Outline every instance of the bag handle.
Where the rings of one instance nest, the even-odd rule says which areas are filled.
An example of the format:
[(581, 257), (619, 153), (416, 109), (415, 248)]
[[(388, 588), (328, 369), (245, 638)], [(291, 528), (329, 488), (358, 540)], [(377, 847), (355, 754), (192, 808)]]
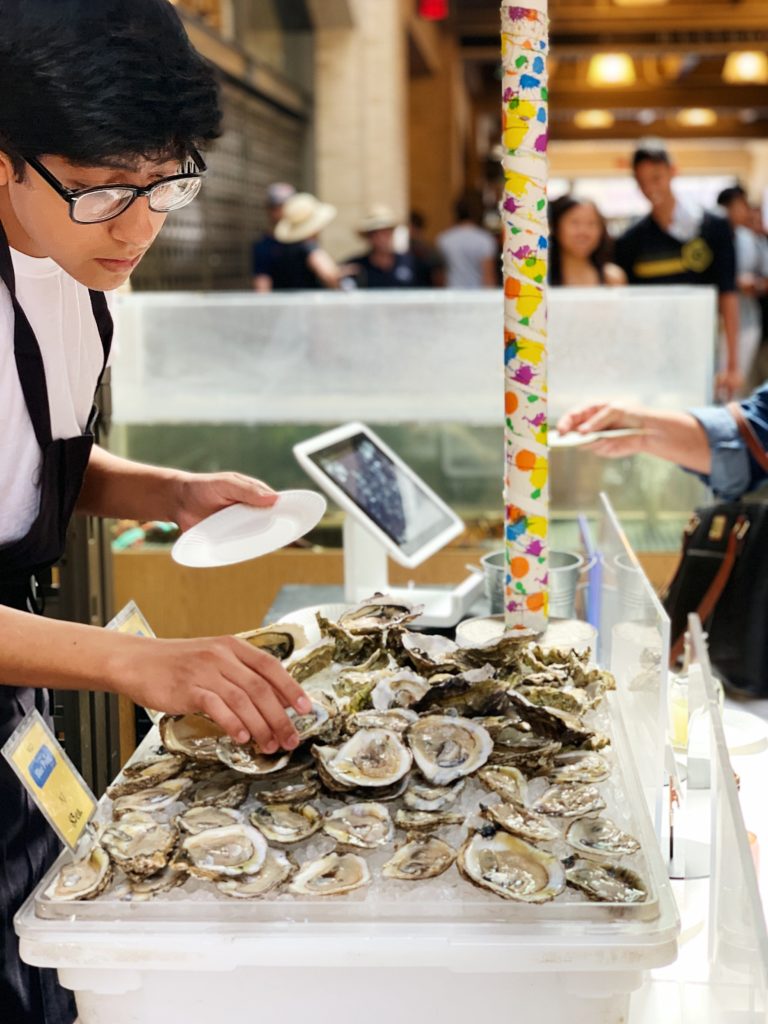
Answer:
[[(736, 520), (731, 530), (726, 549), (725, 555), (718, 571), (704, 595), (696, 611), (703, 625), (710, 618), (729, 580), (750, 525), (749, 519), (744, 515), (740, 515)], [(684, 628), (673, 644), (670, 651), (670, 668), (674, 666), (684, 650), (686, 628)]]
[(764, 471), (768, 472), (768, 455), (744, 413), (740, 403), (731, 401), (726, 407), (735, 420), (741, 434), (753, 458)]

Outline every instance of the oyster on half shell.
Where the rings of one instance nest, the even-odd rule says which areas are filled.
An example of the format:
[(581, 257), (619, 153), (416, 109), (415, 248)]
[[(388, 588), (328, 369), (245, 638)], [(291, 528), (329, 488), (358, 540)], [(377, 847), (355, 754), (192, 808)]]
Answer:
[(372, 849), (389, 844), (394, 836), (394, 827), (388, 809), (379, 803), (371, 802), (359, 802), (346, 805), (327, 814), (323, 822), (323, 831), (342, 846)]
[(396, 733), (381, 729), (362, 729), (357, 732), (340, 747), (313, 747), (312, 752), (317, 761), (319, 774), (324, 783), (332, 789), (341, 790), (353, 788), (372, 788), (392, 785), (408, 773), (412, 764), (412, 755)]
[(640, 851), (640, 843), (632, 836), (622, 830), (606, 817), (580, 818), (573, 822), (568, 829), (566, 835), (567, 842), (584, 857), (598, 859), (632, 855)]
[(192, 785), (192, 781), (187, 778), (178, 778), (168, 780), (153, 787), (141, 790), (135, 793), (119, 797), (114, 801), (112, 809), (113, 817), (116, 821), (125, 815), (134, 812), (140, 812), (151, 814), (162, 812), (180, 799)]
[(441, 811), (451, 806), (455, 803), (465, 786), (465, 779), (461, 778), (449, 786), (436, 786), (424, 781), (412, 780), (409, 785), (404, 795), (404, 803), (407, 808), (417, 811)]
[(239, 879), (229, 879), (218, 882), (216, 886), (219, 891), (228, 896), (243, 899), (259, 898), (275, 890), (289, 878), (296, 870), (296, 865), (286, 854), (281, 851), (270, 849), (260, 870), (255, 874), (249, 875)]
[(418, 718), (416, 712), (403, 708), (391, 708), (383, 711), (371, 710), (357, 712), (347, 716), (345, 720), (344, 728), (347, 735), (352, 735), (361, 729), (382, 728), (402, 735)]
[(207, 778), (197, 782), (187, 796), (187, 800), (190, 806), (237, 807), (244, 802), (248, 794), (249, 782), (243, 775), (230, 769), (223, 769)]
[(430, 836), (413, 838), (397, 849), (393, 857), (382, 866), (382, 875), (387, 878), (409, 881), (419, 881), (439, 876), (451, 866), (456, 858), (456, 851), (441, 839)]
[(581, 890), (591, 901), (629, 904), (644, 902), (648, 897), (648, 889), (643, 880), (634, 872), (619, 866), (579, 863), (566, 871), (568, 885)]
[(331, 665), (335, 650), (335, 641), (326, 639), (321, 640), (296, 651), (284, 664), (285, 669), (289, 672), (296, 682), (300, 684), (327, 668)]
[(599, 791), (595, 786), (572, 783), (561, 783), (550, 787), (533, 803), (532, 809), (537, 812), (549, 815), (570, 818), (574, 818), (601, 811), (607, 806)]
[(370, 598), (365, 600), (356, 606), (344, 612), (338, 619), (338, 624), (353, 634), (368, 633), (375, 633), (413, 621), (423, 612), (423, 606), (413, 606), (381, 594), (375, 594)]
[(215, 762), (217, 758), (217, 741), (226, 734), (215, 722), (203, 715), (197, 714), (176, 716), (166, 714), (160, 719), (159, 726), (160, 735), (164, 746), (169, 753), (180, 754), (197, 761)]
[(262, 776), (279, 771), (287, 766), (291, 757), (290, 752), (282, 752), (268, 755), (261, 753), (256, 745), (252, 743), (241, 744), (237, 743), (226, 735), (217, 742), (217, 755), (219, 760), (235, 771), (250, 776)]
[(493, 742), (487, 730), (470, 719), (440, 715), (429, 715), (422, 718), (408, 730), (407, 738), (416, 762), (424, 777), (435, 785), (446, 785), (463, 776), (469, 775), (484, 765), (493, 750)]
[(100, 836), (100, 843), (109, 855), (114, 865), (121, 868), (125, 873), (134, 878), (142, 878), (155, 874), (165, 868), (178, 838), (178, 830), (175, 825), (159, 822), (146, 813), (135, 812), (124, 814), (119, 820), (106, 827)]
[(84, 858), (64, 865), (46, 889), (44, 894), (47, 899), (54, 901), (63, 901), (88, 900), (97, 897), (110, 883), (113, 871), (109, 856), (102, 847), (97, 845)]
[(520, 770), (513, 766), (501, 765), (490, 765), (481, 769), (478, 774), (478, 778), (486, 787), (500, 796), (506, 803), (526, 803), (527, 789), (527, 778)]
[(553, 783), (573, 783), (592, 784), (604, 781), (609, 777), (611, 769), (604, 757), (597, 753), (589, 751), (576, 751), (567, 753), (562, 753), (555, 756), (553, 769), (547, 773)]
[(504, 831), (498, 831), (492, 836), (476, 833), (464, 843), (458, 853), (457, 864), (462, 875), (475, 885), (487, 889), (504, 898), (531, 903), (542, 903), (552, 900), (564, 890), (566, 882), (564, 869), (557, 858)]
[(533, 843), (540, 842), (550, 842), (561, 838), (561, 834), (545, 816), (535, 813), (519, 803), (512, 802), (485, 806), (481, 805), (483, 815), (509, 833)]
[(464, 823), (465, 817), (464, 813), (450, 813), (446, 811), (420, 811), (401, 808), (395, 812), (395, 825), (408, 833), (427, 833), (435, 831), (441, 828), (458, 826)]
[(237, 638), (244, 640), (253, 646), (265, 651), (279, 660), (284, 660), (291, 656), (295, 650), (304, 647), (307, 643), (307, 638), (302, 626), (282, 623), (278, 625), (272, 625), (236, 634)]
[(208, 829), (184, 839), (172, 863), (173, 868), (184, 870), (197, 877), (217, 881), (228, 877), (235, 878), (252, 875), (259, 871), (265, 860), (268, 848), (266, 840), (260, 831), (243, 822), (217, 828)]
[(185, 757), (179, 754), (165, 754), (126, 765), (123, 769), (121, 778), (106, 788), (107, 795), (113, 800), (121, 796), (128, 795), (158, 784), (176, 776), (181, 770), (185, 762)]
[(182, 832), (195, 835), (207, 829), (223, 827), (227, 825), (238, 823), (242, 821), (242, 816), (240, 812), (228, 807), (202, 805), (191, 807), (183, 813), (176, 816), (173, 821)]
[(291, 883), (289, 889), (295, 894), (305, 896), (330, 896), (346, 894), (369, 884), (371, 879), (368, 867), (364, 859), (358, 855), (349, 853), (343, 854), (331, 853), (327, 855), (304, 864)]
[(280, 844), (293, 844), (305, 840), (319, 830), (323, 823), (323, 816), (316, 806), (308, 803), (293, 806), (286, 804), (268, 804), (258, 803), (249, 814), (250, 823), (261, 831), (268, 841)]

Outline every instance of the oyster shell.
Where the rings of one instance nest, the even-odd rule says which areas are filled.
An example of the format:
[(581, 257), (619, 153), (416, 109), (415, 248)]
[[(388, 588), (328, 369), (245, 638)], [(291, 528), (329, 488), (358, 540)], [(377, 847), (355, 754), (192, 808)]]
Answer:
[(268, 847), (265, 839), (261, 832), (247, 824), (239, 823), (217, 828), (208, 829), (184, 839), (172, 863), (173, 868), (184, 870), (194, 876), (215, 881), (230, 877), (236, 878), (257, 873), (264, 863)]
[(297, 732), (300, 743), (317, 736), (323, 732), (332, 718), (339, 712), (336, 706), (327, 698), (321, 699), (316, 695), (309, 698), (312, 706), (309, 712), (301, 715), (291, 708), (287, 709), (287, 715)]
[(387, 878), (409, 881), (419, 881), (439, 876), (451, 866), (456, 858), (456, 851), (441, 839), (430, 836), (411, 839), (397, 850), (392, 858), (382, 866), (382, 875)]
[(490, 666), (466, 671), (458, 675), (448, 675), (443, 678), (436, 674), (430, 677), (430, 688), (425, 694), (412, 708), (419, 713), (429, 712), (436, 713), (444, 713), (450, 710), (464, 716), (475, 717), (483, 713), (499, 694), (506, 692), (508, 683), (495, 677), (494, 669)]
[(371, 710), (357, 712), (347, 716), (344, 727), (347, 734), (352, 735), (361, 729), (379, 728), (388, 730), (402, 735), (410, 725), (418, 719), (418, 715), (413, 711), (403, 708), (391, 708), (385, 711)]
[(580, 890), (592, 901), (628, 904), (644, 902), (648, 897), (648, 890), (643, 880), (634, 872), (619, 866), (578, 863), (566, 871), (566, 877), (569, 885)]
[(113, 800), (121, 796), (128, 795), (156, 785), (178, 775), (186, 761), (185, 757), (179, 754), (165, 754), (127, 765), (122, 769), (121, 778), (106, 788), (107, 795)]
[(215, 722), (203, 715), (193, 714), (179, 716), (165, 715), (160, 719), (159, 726), (160, 735), (164, 746), (169, 753), (180, 754), (198, 761), (215, 762), (217, 758), (217, 742), (226, 734)]
[(327, 814), (323, 822), (323, 831), (343, 846), (370, 849), (389, 844), (394, 836), (394, 828), (388, 809), (379, 803), (369, 802), (359, 802), (346, 805)]
[(554, 841), (561, 838), (561, 834), (545, 816), (535, 813), (524, 806), (514, 802), (489, 805), (480, 805), (483, 815), (509, 833), (533, 843)]
[(554, 769), (548, 772), (549, 777), (553, 783), (573, 783), (592, 784), (604, 781), (609, 777), (611, 769), (607, 761), (598, 753), (587, 751), (577, 751), (557, 755), (554, 759)]
[(290, 752), (284, 752), (268, 755), (261, 753), (255, 744), (251, 743), (241, 744), (237, 743), (226, 735), (217, 743), (217, 756), (222, 763), (244, 775), (255, 776), (266, 775), (280, 770), (286, 767), (291, 757)]
[(195, 835), (207, 829), (223, 827), (227, 825), (242, 822), (242, 815), (238, 811), (227, 807), (200, 805), (189, 809), (174, 818), (174, 824), (185, 833)]
[(304, 803), (316, 796), (320, 788), (316, 773), (312, 771), (305, 771), (298, 779), (285, 779), (282, 775), (278, 777), (259, 779), (252, 783), (254, 795), (261, 801), (268, 804), (297, 804)]
[(170, 890), (185, 883), (188, 878), (186, 873), (167, 866), (156, 874), (142, 878), (129, 878), (129, 889), (128, 898), (132, 902), (143, 902), (151, 899), (156, 895)]
[(432, 832), (444, 827), (460, 826), (464, 823), (465, 817), (464, 813), (451, 813), (443, 811), (418, 811), (401, 808), (395, 812), (395, 825), (408, 833)]
[(436, 785), (446, 785), (477, 770), (485, 764), (493, 748), (493, 742), (485, 729), (469, 719), (437, 715), (431, 715), (422, 718), (408, 730), (407, 738), (417, 764), (425, 778)]
[(117, 821), (126, 814), (134, 812), (143, 812), (149, 814), (163, 812), (174, 803), (179, 801), (186, 792), (192, 785), (192, 780), (185, 778), (177, 778), (168, 780), (155, 786), (125, 796), (119, 797), (114, 801), (112, 809), (113, 818)]
[(490, 765), (481, 769), (478, 773), (478, 778), (487, 788), (500, 796), (504, 802), (525, 804), (527, 796), (527, 779), (520, 770), (513, 766), (501, 765)]
[(302, 626), (281, 623), (280, 625), (272, 625), (236, 634), (238, 638), (247, 641), (250, 645), (263, 650), (279, 660), (284, 660), (291, 656), (295, 650), (305, 647), (307, 643), (307, 638)]
[(342, 626), (325, 618), (322, 614), (316, 613), (316, 618), (322, 639), (330, 639), (334, 641), (335, 647), (333, 658), (334, 662), (341, 665), (359, 665), (367, 663), (380, 649), (378, 636), (373, 634), (353, 634)]
[(323, 816), (316, 806), (309, 803), (293, 806), (286, 804), (268, 804), (258, 803), (249, 814), (250, 823), (261, 831), (268, 841), (280, 844), (293, 844), (303, 841), (318, 831), (323, 823)]
[(425, 679), (416, 673), (406, 669), (384, 673), (371, 692), (371, 701), (374, 709), (381, 712), (395, 708), (402, 708), (406, 709), (415, 704), (429, 691), (430, 685)]
[(528, 685), (519, 687), (519, 692), (535, 705), (560, 710), (578, 716), (589, 710), (590, 702), (582, 690), (571, 690), (543, 685)]
[(460, 779), (449, 786), (435, 786), (417, 779), (411, 781), (404, 795), (404, 803), (407, 808), (418, 811), (441, 811), (453, 805), (465, 786), (465, 779)]
[(378, 633), (384, 630), (407, 623), (416, 619), (423, 612), (423, 606), (412, 606), (378, 593), (345, 612), (338, 618), (338, 624), (353, 634), (370, 633)]
[(232, 808), (240, 806), (248, 795), (249, 782), (241, 774), (226, 768), (217, 772), (211, 776), (196, 783), (188, 795), (187, 800), (191, 807), (206, 805), (213, 807), (225, 807)]
[(264, 863), (258, 872), (240, 879), (227, 879), (216, 884), (217, 889), (224, 894), (235, 898), (248, 899), (259, 898), (275, 890), (289, 878), (296, 870), (296, 866), (290, 858), (282, 851), (269, 849), (267, 853)]
[(533, 810), (543, 814), (564, 817), (579, 817), (603, 810), (607, 806), (599, 791), (595, 786), (572, 783), (561, 783), (553, 786), (546, 790), (532, 805)]
[(335, 650), (335, 644), (333, 640), (324, 639), (296, 651), (284, 664), (285, 669), (289, 672), (297, 683), (301, 683), (329, 667), (332, 662)]
[(96, 844), (85, 857), (64, 865), (46, 889), (44, 894), (46, 899), (54, 901), (64, 901), (87, 900), (97, 897), (110, 883), (113, 871), (109, 856), (103, 848)]
[(457, 864), (460, 872), (466, 879), (476, 885), (487, 889), (504, 898), (531, 903), (540, 903), (552, 900), (564, 890), (566, 881), (564, 869), (557, 858), (504, 831), (499, 831), (491, 837), (477, 832), (463, 844), (458, 853)]
[(610, 819), (603, 817), (582, 818), (575, 821), (570, 825), (566, 833), (566, 841), (584, 857), (600, 859), (610, 856), (625, 856), (637, 853), (640, 849), (640, 843), (632, 836), (618, 828)]
[(321, 779), (332, 788), (343, 790), (356, 787), (371, 788), (392, 785), (408, 773), (412, 763), (412, 755), (396, 733), (381, 729), (364, 729), (357, 732), (339, 748), (314, 746), (311, 751), (316, 758)]
[(104, 829), (99, 840), (115, 866), (119, 867), (128, 875), (135, 878), (143, 878), (161, 871), (167, 864), (178, 837), (178, 830), (175, 825), (158, 822), (147, 813), (125, 813), (121, 818)]
[(461, 647), (460, 656), (461, 661), (468, 667), (481, 667), (487, 664), (497, 667), (515, 666), (527, 644), (538, 635), (534, 630), (522, 628), (515, 628), (504, 633), (499, 637), (495, 637), (483, 642)]
[(404, 794), (407, 788), (409, 780), (407, 773), (404, 777), (390, 786), (377, 787), (374, 794), (372, 794), (370, 789), (358, 787), (345, 791), (345, 795), (352, 799), (365, 802), (373, 795), (375, 795), (377, 802), (389, 802), (399, 798)]
[(458, 672), (458, 666), (455, 659), (459, 649), (458, 645), (453, 641), (443, 636), (413, 632), (403, 630), (397, 634), (397, 645), (404, 655), (417, 671), (430, 675), (442, 671)]
[(346, 894), (369, 884), (371, 879), (367, 864), (362, 857), (349, 853), (343, 854), (331, 853), (303, 865), (291, 883), (289, 888), (294, 894), (306, 896), (329, 896)]

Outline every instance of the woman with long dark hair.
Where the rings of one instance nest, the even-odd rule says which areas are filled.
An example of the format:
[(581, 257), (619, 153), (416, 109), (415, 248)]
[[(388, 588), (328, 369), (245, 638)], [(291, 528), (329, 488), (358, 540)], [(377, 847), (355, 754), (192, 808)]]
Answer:
[(627, 283), (626, 276), (621, 268), (610, 262), (611, 242), (604, 219), (593, 202), (566, 195), (551, 203), (549, 208), (550, 230), (550, 248), (549, 283), (553, 285), (572, 286), (623, 285)]

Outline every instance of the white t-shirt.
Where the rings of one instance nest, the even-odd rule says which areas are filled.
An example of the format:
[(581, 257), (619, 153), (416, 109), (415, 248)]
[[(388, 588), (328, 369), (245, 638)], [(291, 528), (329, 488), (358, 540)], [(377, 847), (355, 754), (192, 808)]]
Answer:
[[(103, 350), (92, 311), (88, 289), (77, 282), (49, 258), (34, 258), (12, 250), (17, 297), (37, 337), (45, 368), (53, 439), (75, 437), (85, 429), (93, 401), (94, 392), (103, 363)], [(38, 513), (41, 454), (23, 396), (13, 351), (14, 316), (9, 293), (0, 281), (0, 544), (17, 540), (27, 533)]]
[(476, 289), (484, 286), (483, 273), (483, 264), (486, 260), (495, 258), (498, 252), (495, 238), (490, 232), (473, 224), (459, 224), (443, 232), (437, 237), (436, 244), (446, 264), (446, 283), (448, 288)]

